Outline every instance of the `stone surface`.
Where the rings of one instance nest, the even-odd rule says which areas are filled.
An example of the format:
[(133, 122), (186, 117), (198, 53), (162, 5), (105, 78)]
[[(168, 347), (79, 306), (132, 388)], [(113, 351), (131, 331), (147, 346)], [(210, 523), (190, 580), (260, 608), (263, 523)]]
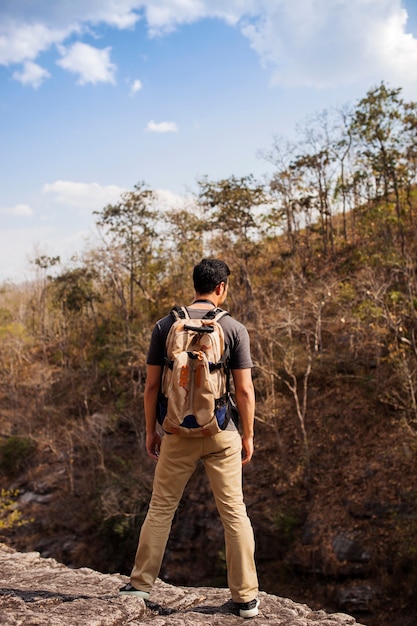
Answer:
[[(116, 574), (108, 575), (99, 573), (87, 568), (71, 569), (52, 559), (41, 558), (37, 552), (19, 553), (0, 543), (0, 620), (2, 626), (92, 626), (150, 625), (155, 626), (194, 626), (198, 624), (213, 626), (230, 626), (244, 622), (236, 613), (228, 589), (175, 587), (158, 580), (149, 601), (117, 595), (119, 587), (127, 581), (127, 577)], [(343, 613), (329, 614), (323, 611), (313, 611), (307, 606), (276, 596), (260, 593), (261, 604), (259, 616), (247, 623), (272, 626), (346, 626), (359, 625), (354, 618)]]

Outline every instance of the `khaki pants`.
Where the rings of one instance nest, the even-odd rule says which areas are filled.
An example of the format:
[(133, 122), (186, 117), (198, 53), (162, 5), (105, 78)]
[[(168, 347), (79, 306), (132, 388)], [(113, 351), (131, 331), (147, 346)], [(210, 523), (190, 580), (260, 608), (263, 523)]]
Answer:
[[(247, 602), (257, 597), (258, 591), (258, 583), (254, 559), (254, 539), (252, 527), (246, 511), (242, 493), (241, 439), (237, 431), (223, 431), (211, 437), (189, 438), (173, 435), (167, 435), (163, 437), (159, 459), (156, 466), (152, 496), (147, 515), (141, 530), (135, 561), (130, 580), (133, 586), (143, 591), (150, 591), (159, 573), (171, 527), (172, 520), (186, 485), (200, 459), (204, 464), (224, 529), (228, 578), (228, 583), (234, 602)], [(190, 558), (190, 569), (194, 565), (191, 553)]]

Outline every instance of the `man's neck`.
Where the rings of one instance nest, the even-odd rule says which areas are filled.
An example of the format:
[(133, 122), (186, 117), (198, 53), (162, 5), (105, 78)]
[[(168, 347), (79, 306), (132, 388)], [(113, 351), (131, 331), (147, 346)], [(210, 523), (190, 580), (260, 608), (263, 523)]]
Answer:
[(209, 294), (196, 294), (192, 303), (192, 304), (189, 306), (193, 308), (208, 309), (218, 306), (218, 302), (219, 298), (214, 292)]

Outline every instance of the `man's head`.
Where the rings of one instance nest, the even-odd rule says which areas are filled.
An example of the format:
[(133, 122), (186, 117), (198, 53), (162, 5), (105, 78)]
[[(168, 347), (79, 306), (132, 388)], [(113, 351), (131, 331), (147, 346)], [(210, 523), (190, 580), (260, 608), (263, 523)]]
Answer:
[(226, 288), (230, 272), (229, 267), (223, 261), (216, 259), (203, 259), (200, 263), (195, 266), (193, 273), (194, 288), (197, 294), (209, 294), (214, 292), (222, 282)]

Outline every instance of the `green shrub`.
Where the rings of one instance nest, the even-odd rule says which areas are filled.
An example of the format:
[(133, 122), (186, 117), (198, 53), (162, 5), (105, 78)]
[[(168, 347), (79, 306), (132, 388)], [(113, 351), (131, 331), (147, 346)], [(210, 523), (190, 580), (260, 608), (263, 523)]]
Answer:
[(274, 513), (272, 521), (274, 529), (288, 548), (295, 540), (297, 530), (302, 526), (303, 522), (298, 512), (278, 510)]
[(17, 436), (11, 436), (0, 441), (0, 470), (8, 475), (15, 475), (23, 469), (27, 460), (35, 450), (35, 444), (30, 438)]

